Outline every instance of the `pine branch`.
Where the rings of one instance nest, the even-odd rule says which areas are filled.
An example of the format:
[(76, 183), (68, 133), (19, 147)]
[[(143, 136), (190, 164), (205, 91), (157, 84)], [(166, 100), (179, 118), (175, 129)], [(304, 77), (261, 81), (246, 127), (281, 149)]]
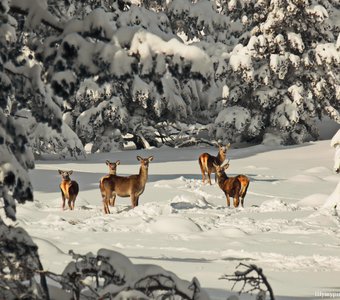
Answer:
[[(55, 20), (53, 21), (55, 22), (51, 22), (54, 18), (47, 10), (46, 13), (50, 18), (51, 20), (48, 19), (44, 17), (41, 20), (43, 24), (52, 28), (61, 33), (64, 29), (62, 25), (57, 22), (59, 21)], [(29, 10), (25, 10), (23, 9), (18, 5), (12, 2), (9, 3), (10, 7), (10, 13), (16, 13), (24, 15), (27, 15), (31, 12)]]

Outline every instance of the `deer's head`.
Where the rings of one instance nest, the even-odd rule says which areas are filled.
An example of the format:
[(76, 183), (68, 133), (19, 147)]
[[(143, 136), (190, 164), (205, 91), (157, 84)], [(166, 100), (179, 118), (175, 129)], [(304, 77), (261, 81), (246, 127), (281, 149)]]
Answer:
[(153, 160), (153, 156), (151, 156), (147, 158), (142, 158), (141, 156), (137, 156), (137, 160), (140, 161), (142, 167), (146, 169), (148, 169), (149, 163), (149, 162)]
[(73, 170), (67, 171), (62, 170), (58, 170), (58, 171), (61, 176), (63, 180), (68, 180), (66, 181), (70, 180), (70, 176), (73, 172)]
[(224, 145), (219, 145), (219, 153), (221, 157), (226, 157), (226, 154), (228, 150), (229, 149), (231, 144), (229, 142), (227, 145), (223, 146)]
[(214, 168), (215, 166), (217, 176), (219, 177), (221, 176), (225, 176), (225, 172), (224, 172), (229, 166), (229, 161), (231, 160), (228, 160), (228, 162), (222, 165), (220, 165), (213, 163)]
[(106, 160), (106, 164), (109, 168), (110, 173), (116, 174), (117, 167), (120, 163), (120, 161), (118, 160), (115, 162), (111, 162), (108, 160)]

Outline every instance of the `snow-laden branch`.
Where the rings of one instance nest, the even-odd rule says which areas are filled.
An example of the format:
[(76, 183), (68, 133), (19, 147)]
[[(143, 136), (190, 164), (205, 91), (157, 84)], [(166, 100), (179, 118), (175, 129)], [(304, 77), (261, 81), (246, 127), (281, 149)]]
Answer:
[(44, 299), (49, 300), (49, 293), (45, 275), (46, 274), (40, 273), (40, 286), (36, 280), (35, 275), (38, 270), (42, 271), (42, 265), (39, 258), (37, 245), (33, 242), (31, 238), (23, 228), (7, 226), (0, 217), (0, 294), (2, 299)]
[(117, 252), (105, 249), (100, 249), (96, 255), (89, 253), (85, 255), (80, 255), (70, 251), (74, 260), (68, 264), (61, 275), (43, 271), (48, 278), (61, 284), (62, 288), (72, 294), (76, 300), (85, 297), (88, 299), (95, 299), (120, 298), (123, 294), (127, 298), (150, 299), (165, 299), (177, 297), (189, 300), (208, 300), (209, 296), (201, 287), (196, 277), (190, 282), (180, 279), (174, 274), (156, 265), (135, 265), (125, 256)]
[(13, 0), (9, 2), (10, 8), (10, 12), (24, 14), (28, 16), (26, 23), (29, 27), (35, 27), (42, 23), (53, 28), (59, 32), (63, 32), (65, 26), (53, 16), (47, 9), (47, 7), (43, 7), (41, 1), (31, 0)]

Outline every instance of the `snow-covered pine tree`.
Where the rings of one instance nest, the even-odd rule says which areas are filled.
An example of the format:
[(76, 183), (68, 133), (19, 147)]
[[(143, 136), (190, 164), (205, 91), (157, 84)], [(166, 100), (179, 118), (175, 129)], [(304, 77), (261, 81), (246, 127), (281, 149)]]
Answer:
[[(41, 81), (39, 65), (29, 66), (24, 63), (18, 63), (22, 46), (16, 30), (18, 24), (14, 18), (8, 13), (10, 8), (7, 0), (0, 0), (0, 81), (1, 85), (0, 94), (0, 197), (6, 216), (12, 220), (16, 220), (16, 201), (20, 203), (33, 200), (32, 188), (28, 174), (28, 170), (34, 167), (33, 153), (28, 141), (26, 128), (22, 124), (23, 117), (20, 113), (23, 108), (36, 109), (32, 114), (37, 123), (47, 123), (54, 127), (60, 126), (61, 120), (60, 110), (56, 109), (54, 104), (45, 99), (46, 91)], [(0, 217), (0, 293), (2, 298), (7, 299), (29, 298), (34, 299), (49, 299), (45, 277), (41, 275), (41, 286), (37, 284), (35, 271), (42, 269), (36, 246), (23, 228), (8, 226)]]
[[(8, 58), (4, 63), (4, 70), (10, 81), (13, 97), (7, 97), (6, 104), (8, 114), (15, 117), (22, 124), (31, 147), (35, 155), (46, 153), (52, 153), (64, 156), (77, 156), (83, 154), (83, 147), (79, 139), (66, 124), (62, 126), (62, 110), (63, 102), (61, 98), (56, 96), (47, 80), (45, 72), (45, 66), (40, 63), (39, 58), (39, 50), (43, 41), (50, 40), (61, 31), (61, 24), (58, 19), (48, 12), (47, 5), (38, 1), (10, 1), (8, 17), (11, 19), (13, 27), (17, 28), (16, 32), (12, 30), (11, 33), (13, 37), (10, 43), (10, 49), (6, 49)], [(6, 36), (6, 31), (1, 32)], [(6, 28), (8, 36), (8, 28)]]
[(158, 14), (141, 7), (132, 5), (128, 10), (115, 10), (114, 14), (105, 7), (93, 10), (81, 20), (72, 20), (65, 25), (62, 35), (53, 40), (49, 39), (40, 50), (44, 64), (50, 64), (47, 77), (51, 79), (53, 89), (57, 95), (64, 98), (65, 118), (66, 122), (78, 135), (84, 144), (93, 142), (92, 151), (101, 150), (108, 150), (122, 145), (122, 136), (129, 134), (133, 136), (133, 140), (141, 146), (156, 145), (159, 141), (159, 131), (156, 127), (162, 128), (164, 122), (171, 123), (181, 122), (185, 123), (196, 122), (196, 115), (200, 116), (203, 104), (201, 101), (204, 90), (210, 82), (213, 72), (211, 61), (200, 47), (184, 45), (172, 32), (166, 14)]
[[(47, 33), (43, 26), (39, 26), (39, 38), (31, 33), (25, 38), (33, 54), (33, 61), (38, 60), (42, 65), (41, 72), (51, 84), (52, 90), (47, 91), (54, 103), (64, 108), (64, 126), (70, 126), (77, 136), (69, 134), (64, 147), (60, 147), (61, 139), (54, 138), (56, 151), (68, 152), (72, 144), (80, 148), (78, 136), (83, 144), (93, 143), (92, 151), (108, 151), (113, 148), (121, 147), (128, 134), (135, 143), (142, 147), (168, 141), (164, 136), (186, 131), (189, 125), (197, 129), (189, 132), (194, 136), (203, 123), (210, 139), (261, 141), (266, 132), (279, 132), (284, 142), (299, 142), (316, 137), (317, 133), (313, 123), (315, 117), (320, 117), (325, 113), (338, 120), (338, 76), (336, 70), (338, 31), (336, 13), (339, 9), (337, 2), (332, 0), (313, 2), (299, 0), (285, 1), (168, 1), (140, 1), (140, 6), (133, 5), (128, 1), (90, 0), (85, 1), (52, 1), (48, 7), (33, 7), (33, 11), (43, 11), (39, 14), (32, 14), (32, 8), (25, 7), (18, 1), (10, 2), (15, 11), (30, 13), (38, 18), (20, 20), (19, 24), (45, 24), (54, 29)], [(41, 134), (35, 137), (31, 135), (30, 140), (39, 153), (51, 148), (42, 145), (44, 130), (38, 130)], [(182, 37), (190, 46), (182, 42)]]
[(339, 3), (335, 1), (282, 0), (260, 1), (230, 1), (229, 2), (230, 17), (243, 22), (242, 35), (237, 32), (231, 35), (233, 39), (237, 37), (238, 43), (229, 56), (229, 68), (224, 72), (226, 84), (229, 90), (227, 103), (225, 109), (220, 112), (216, 119), (216, 138), (232, 140), (253, 140), (260, 141), (267, 132), (274, 132), (281, 137), (283, 143), (297, 143), (316, 138), (318, 133), (314, 124), (316, 119), (326, 115), (340, 123), (339, 111), (340, 105), (339, 87), (340, 81), (338, 62), (340, 53), (336, 43), (339, 35)]

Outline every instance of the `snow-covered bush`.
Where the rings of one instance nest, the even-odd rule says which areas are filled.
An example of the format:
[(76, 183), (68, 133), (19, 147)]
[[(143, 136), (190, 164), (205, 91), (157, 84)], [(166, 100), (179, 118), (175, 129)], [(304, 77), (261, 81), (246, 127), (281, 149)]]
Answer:
[[(8, 226), (0, 219), (0, 295), (1, 299), (49, 299), (49, 295), (45, 275), (41, 272), (37, 272), (43, 270), (38, 253), (38, 248), (24, 229)], [(40, 282), (37, 280), (40, 276)]]
[(47, 273), (47, 276), (59, 283), (64, 290), (68, 293), (67, 295), (76, 299), (136, 299), (199, 299), (204, 300), (209, 298), (205, 290), (201, 288), (197, 279), (195, 278), (190, 282), (180, 279), (173, 273), (166, 270), (156, 265), (138, 264), (134, 264), (125, 256), (115, 251), (104, 249), (99, 249), (97, 255), (90, 253), (83, 255), (75, 254), (71, 251), (74, 260), (68, 264), (61, 275)]

